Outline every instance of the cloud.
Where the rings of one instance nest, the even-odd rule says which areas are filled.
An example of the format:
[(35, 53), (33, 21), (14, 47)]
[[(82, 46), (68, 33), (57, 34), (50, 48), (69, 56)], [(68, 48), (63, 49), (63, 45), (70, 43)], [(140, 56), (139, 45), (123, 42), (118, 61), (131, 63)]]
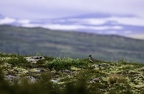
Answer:
[(140, 26), (144, 26), (144, 18), (132, 17), (110, 17), (112, 18), (107, 18), (103, 20), (112, 21), (116, 21), (120, 24), (129, 25)]
[(127, 17), (123, 16), (125, 17), (121, 16), (110, 16), (112, 17), (100, 18), (93, 18), (95, 17), (91, 18), (76, 18), (62, 19), (56, 19), (55, 22), (60, 23), (67, 23), (65, 24), (69, 23), (74, 24), (78, 24), (93, 25), (101, 25), (109, 23), (111, 23), (111, 25), (121, 25), (119, 24), (127, 25), (140, 26), (144, 26), (144, 18), (132, 16), (133, 17)]
[(80, 28), (84, 28), (83, 27), (82, 25), (68, 25), (54, 24), (49, 24), (41, 26), (44, 28), (47, 28), (55, 30), (76, 30)]
[(15, 22), (16, 20), (12, 18), (6, 17), (4, 19), (0, 19), (0, 24), (9, 24)]
[(0, 19), (0, 24), (8, 24), (15, 23), (22, 24), (26, 24), (30, 23), (30, 20), (24, 19), (16, 19), (8, 17), (5, 17)]
[(124, 28), (121, 26), (87, 26), (89, 27), (85, 27), (81, 29), (87, 29), (100, 30), (111, 30), (109, 29), (120, 30)]
[(92, 30), (107, 30), (109, 29), (120, 30), (124, 28), (120, 26), (91, 26), (77, 25), (68, 25), (54, 24), (47, 24), (43, 25), (37, 24), (24, 24), (21, 26), (28, 27), (41, 27), (50, 29), (55, 30), (76, 30), (85, 29), (89, 30), (87, 29)]
[(93, 25), (100, 25), (106, 23), (106, 21), (101, 19), (95, 18), (90, 18), (88, 19), (82, 19), (82, 23)]
[(79, 23), (93, 25), (102, 25), (108, 22), (113, 22), (114, 25), (117, 24), (129, 25), (138, 26), (144, 26), (144, 18), (136, 17), (115, 17), (111, 16), (113, 17), (103, 18), (95, 18), (81, 19), (75, 19), (75, 21), (77, 21)]

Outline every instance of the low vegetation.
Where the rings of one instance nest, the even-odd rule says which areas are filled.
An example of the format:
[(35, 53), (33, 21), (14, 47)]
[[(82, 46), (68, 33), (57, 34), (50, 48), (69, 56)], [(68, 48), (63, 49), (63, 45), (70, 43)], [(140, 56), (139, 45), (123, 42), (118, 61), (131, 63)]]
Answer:
[(123, 60), (120, 60), (116, 62), (108, 62), (99, 60), (95, 60), (95, 62), (93, 63), (89, 62), (88, 58), (82, 59), (75, 59), (68, 57), (63, 58), (57, 57), (56, 58), (48, 56), (44, 56), (44, 59), (38, 60), (35, 61), (37, 62), (28, 62), (26, 58), (31, 56), (25, 56), (13, 54), (8, 54), (0, 53), (0, 90), (1, 94), (144, 94), (144, 64), (132, 62), (128, 62)]

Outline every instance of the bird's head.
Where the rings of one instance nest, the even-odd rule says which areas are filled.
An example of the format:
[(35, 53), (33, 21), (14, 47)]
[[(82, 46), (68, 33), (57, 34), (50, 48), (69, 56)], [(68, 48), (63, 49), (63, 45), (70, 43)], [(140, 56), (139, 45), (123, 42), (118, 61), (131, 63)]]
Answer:
[(92, 55), (89, 55), (90, 58)]

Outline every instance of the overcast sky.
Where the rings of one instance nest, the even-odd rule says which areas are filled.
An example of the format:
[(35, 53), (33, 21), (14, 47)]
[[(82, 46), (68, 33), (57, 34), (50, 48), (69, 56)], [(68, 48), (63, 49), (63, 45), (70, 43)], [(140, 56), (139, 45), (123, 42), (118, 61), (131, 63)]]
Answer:
[(0, 0), (0, 14), (4, 15), (5, 16), (20, 18), (58, 18), (70, 16), (80, 15), (82, 14), (97, 13), (97, 12), (114, 14), (127, 15), (133, 15), (144, 18), (144, 0)]

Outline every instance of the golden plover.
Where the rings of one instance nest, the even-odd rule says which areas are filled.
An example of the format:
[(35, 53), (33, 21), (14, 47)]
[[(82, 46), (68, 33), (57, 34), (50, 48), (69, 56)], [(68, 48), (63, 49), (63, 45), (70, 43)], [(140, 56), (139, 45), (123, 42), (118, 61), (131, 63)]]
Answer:
[(89, 60), (90, 62), (94, 62), (95, 61), (92, 56), (93, 55), (89, 55)]

